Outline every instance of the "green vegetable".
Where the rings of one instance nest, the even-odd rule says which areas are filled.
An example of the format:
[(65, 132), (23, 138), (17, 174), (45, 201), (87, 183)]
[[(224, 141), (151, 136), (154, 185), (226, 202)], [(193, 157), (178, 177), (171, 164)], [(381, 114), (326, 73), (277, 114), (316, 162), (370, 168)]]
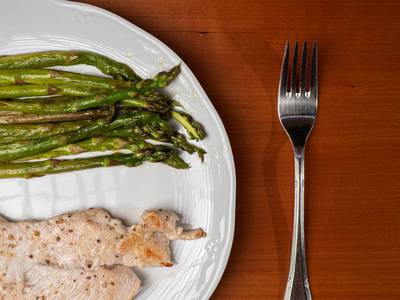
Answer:
[(115, 154), (91, 157), (89, 158), (82, 158), (63, 160), (65, 159), (50, 159), (42, 161), (18, 162), (0, 164), (0, 178), (10, 178), (17, 177), (30, 178), (50, 174), (103, 167), (109, 167), (123, 165), (130, 167), (134, 167), (139, 165), (143, 162), (160, 162), (178, 169), (187, 169), (189, 166), (181, 159), (177, 155), (176, 151), (170, 148), (157, 146), (151, 149), (138, 151), (130, 154)]
[(36, 84), (20, 84), (16, 85), (0, 85), (0, 99), (41, 96), (53, 95), (58, 94), (72, 96), (77, 96), (84, 97), (92, 95), (100, 94), (104, 94), (106, 92), (103, 90), (93, 90), (89, 88), (63, 85)]
[(0, 125), (0, 143), (12, 142), (13, 141), (20, 140), (35, 139), (61, 134), (79, 129), (86, 126), (90, 125), (93, 121), (87, 120), (79, 120), (81, 121), (76, 121), (53, 123), (25, 124)]
[(85, 87), (91, 89), (98, 89), (113, 90), (130, 87), (136, 83), (131, 81), (117, 80), (110, 78), (83, 74), (58, 70), (48, 69), (4, 69), (0, 71), (0, 84), (38, 84), (57, 85), (61, 85)]
[[(17, 111), (28, 113), (47, 114), (73, 112), (80, 110), (91, 108), (110, 103), (114, 103), (129, 98), (133, 98), (143, 91), (150, 91), (157, 87), (162, 87), (167, 85), (180, 73), (180, 68), (178, 65), (167, 72), (161, 72), (151, 79), (142, 81), (137, 84), (122, 90), (115, 91), (109, 94), (101, 94), (90, 96), (75, 100), (62, 102), (48, 103), (42, 101), (26, 103), (27, 102), (18, 102), (17, 100), (5, 101), (0, 101), (0, 110)], [(20, 86), (8, 86), (6, 87), (20, 88), (22, 89), (31, 85), (22, 85)], [(0, 99), (1, 97), (2, 89), (6, 86), (0, 86)], [(31, 96), (36, 96), (41, 95), (33, 93)], [(17, 97), (16, 95), (12, 96), (8, 95), (8, 97)], [(58, 88), (57, 91), (51, 93), (58, 93)], [(33, 86), (41, 86), (39, 85), (32, 85)]]
[(175, 110), (171, 110), (171, 116), (179, 122), (186, 130), (188, 132), (189, 138), (197, 140), (201, 140), (205, 138), (205, 133), (203, 128), (198, 122), (194, 121), (192, 117), (189, 115), (185, 113), (176, 111)]
[(144, 112), (134, 112), (116, 117), (111, 123), (107, 123), (105, 119), (100, 119), (95, 122), (94, 123), (76, 130), (62, 134), (32, 140), (11, 142), (9, 143), (0, 144), (0, 162), (6, 162), (43, 153), (53, 149), (83, 140), (102, 133), (102, 132), (115, 129), (122, 126), (133, 124), (148, 119), (154, 115), (154, 113), (142, 111)]
[(119, 138), (113, 137), (95, 137), (71, 144), (70, 144), (57, 148), (51, 150), (37, 155), (23, 158), (17, 161), (26, 161), (36, 159), (52, 158), (61, 156), (65, 156), (74, 155), (86, 152), (102, 151), (103, 152), (107, 151), (124, 149), (136, 152), (140, 150), (144, 150), (154, 148), (152, 144), (139, 140), (132, 140), (130, 141)]
[[(160, 72), (151, 79), (142, 79), (127, 65), (95, 53), (84, 51), (45, 51), (25, 54), (0, 56), (0, 178), (20, 177), (27, 178), (62, 172), (119, 165), (136, 166), (144, 162), (160, 162), (178, 169), (185, 169), (190, 166), (179, 157), (178, 148), (191, 154), (197, 153), (203, 162), (206, 151), (190, 143), (168, 123), (173, 118), (186, 130), (190, 139), (201, 140), (206, 136), (203, 127), (188, 114), (175, 110), (181, 104), (165, 96), (159, 89), (170, 84), (181, 72), (181, 66), (177, 65), (169, 70)], [(61, 70), (56, 66), (71, 66), (80, 64), (94, 66), (107, 75), (113, 77), (89, 75)], [(111, 151), (111, 154), (81, 158), (72, 156), (91, 151), (95, 156), (99, 152)], [(56, 159), (65, 156), (73, 157), (68, 159)]]
[(72, 113), (46, 114), (24, 114), (26, 113), (17, 114), (20, 112), (10, 112), (9, 111), (10, 115), (0, 115), (0, 124), (33, 124), (51, 122), (59, 122), (79, 120), (88, 120), (101, 118), (109, 115), (109, 110), (102, 108), (94, 108), (92, 109), (84, 110)]
[(137, 82), (142, 80), (128, 65), (113, 60), (107, 57), (95, 53), (83, 51), (44, 51), (42, 52), (38, 52), (23, 54), (4, 56), (0, 57), (0, 69), (13, 69), (36, 68), (59, 66), (67, 66), (83, 64), (86, 65), (90, 65), (96, 67), (105, 74), (115, 77), (121, 76), (129, 80)]

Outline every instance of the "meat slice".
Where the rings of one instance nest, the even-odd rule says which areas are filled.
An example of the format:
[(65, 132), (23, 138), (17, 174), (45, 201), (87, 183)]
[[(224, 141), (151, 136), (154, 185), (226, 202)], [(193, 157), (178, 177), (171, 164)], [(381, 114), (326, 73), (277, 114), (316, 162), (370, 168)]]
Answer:
[[(170, 240), (181, 239), (194, 239), (206, 236), (201, 229), (186, 231), (175, 225), (179, 218), (172, 212), (160, 210), (148, 210), (143, 213), (138, 224), (127, 227), (119, 220), (111, 217), (109, 213), (98, 208), (69, 213), (44, 221), (32, 221), (10, 222), (0, 218), (0, 299), (33, 299), (33, 295), (39, 295), (42, 290), (53, 295), (53, 299), (64, 299), (54, 295), (76, 291), (74, 297), (68, 295), (68, 299), (88, 299), (97, 293), (104, 292), (104, 297), (95, 299), (131, 299), (138, 291), (140, 282), (130, 268), (134, 266), (141, 268), (159, 266), (172, 266), (169, 244)], [(98, 276), (105, 276), (108, 282), (113, 282), (115, 287), (115, 294), (112, 288), (106, 290), (100, 289), (103, 285)], [(50, 281), (39, 282), (38, 275), (41, 279), (48, 277)], [(71, 285), (67, 288), (64, 284), (65, 279)]]
[(23, 277), (20, 277), (20, 281), (14, 281), (3, 285), (0, 298), (6, 300), (10, 299), (21, 300), (51, 299), (58, 300), (72, 299), (77, 300), (117, 300), (132, 299), (140, 289), (140, 281), (134, 273), (132, 269), (122, 266), (118, 266), (112, 269), (103, 268), (101, 267), (95, 270), (80, 270), (76, 268), (62, 268), (46, 265), (33, 265), (23, 273)]
[(139, 224), (128, 227), (124, 226), (120, 220), (112, 218), (106, 211), (97, 208), (69, 213), (42, 222), (26, 221), (14, 223), (3, 220), (0, 224), (0, 255), (9, 257), (18, 256), (32, 263), (41, 264), (49, 263), (62, 267), (76, 267), (88, 269), (104, 266), (112, 266), (118, 264), (127, 266), (148, 267), (171, 265), (170, 258), (169, 241), (174, 238), (195, 239), (203, 236), (203, 231), (199, 229), (184, 233), (182, 228), (174, 225), (180, 219), (171, 212), (162, 210), (156, 211), (145, 211), (141, 217)]

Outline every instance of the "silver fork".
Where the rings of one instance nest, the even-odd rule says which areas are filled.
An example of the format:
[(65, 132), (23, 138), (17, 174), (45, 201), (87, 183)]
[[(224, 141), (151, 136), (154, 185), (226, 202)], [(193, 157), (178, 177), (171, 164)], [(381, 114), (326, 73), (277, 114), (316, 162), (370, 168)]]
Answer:
[(304, 224), (304, 154), (306, 142), (315, 122), (317, 111), (317, 56), (316, 41), (314, 43), (311, 61), (310, 76), (310, 86), (309, 91), (306, 91), (307, 45), (306, 41), (304, 42), (300, 69), (300, 76), (299, 89), (297, 93), (297, 70), (298, 42), (296, 41), (293, 55), (291, 81), (290, 86), (288, 86), (289, 64), (289, 42), (287, 42), (281, 71), (281, 76), (279, 85), (278, 104), (278, 113), (280, 121), (291, 141), (294, 150), (295, 166), (295, 199), (293, 233), (291, 256), (290, 266), (288, 280), (284, 300), (291, 300), (312, 299), (307, 274), (305, 251)]

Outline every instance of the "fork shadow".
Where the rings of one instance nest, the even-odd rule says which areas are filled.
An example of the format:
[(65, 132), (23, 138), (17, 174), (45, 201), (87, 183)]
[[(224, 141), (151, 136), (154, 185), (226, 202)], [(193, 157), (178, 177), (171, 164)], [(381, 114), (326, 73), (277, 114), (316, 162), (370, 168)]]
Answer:
[(271, 133), (270, 133), (268, 146), (264, 152), (263, 169), (266, 170), (263, 175), (264, 189), (266, 197), (270, 222), (273, 228), (272, 229), (277, 263), (279, 287), (278, 295), (277, 299), (282, 299), (284, 294), (286, 285), (289, 268), (290, 254), (292, 231), (292, 224), (285, 219), (283, 214), (285, 205), (283, 204), (291, 199), (283, 199), (279, 194), (278, 159), (279, 154), (282, 148), (286, 146), (290, 147), (285, 141), (286, 137), (277, 117), (271, 121)]
[[(248, 62), (247, 66), (251, 66), (253, 74), (258, 77), (261, 84), (265, 92), (266, 98), (262, 100), (267, 115), (263, 116), (262, 121), (257, 126), (269, 128), (265, 137), (265, 148), (262, 156), (262, 177), (264, 196), (264, 205), (263, 209), (268, 219), (264, 224), (269, 224), (270, 228), (264, 228), (264, 235), (270, 235), (268, 239), (274, 242), (266, 246), (267, 250), (265, 254), (263, 263), (271, 261), (275, 264), (265, 267), (266, 273), (273, 274), (277, 277), (271, 279), (274, 283), (274, 290), (269, 290), (267, 294), (276, 296), (276, 299), (283, 299), (285, 291), (289, 269), (291, 245), (292, 239), (292, 222), (286, 219), (284, 213), (288, 202), (292, 208), (293, 196), (283, 199), (279, 192), (282, 186), (280, 183), (281, 167), (278, 163), (279, 156), (282, 151), (289, 153), (288, 160), (293, 161), (293, 154), (290, 142), (279, 121), (277, 111), (277, 102), (278, 80), (275, 85), (273, 80), (278, 78), (280, 72), (283, 50), (286, 43), (282, 43), (282, 47), (278, 49), (274, 49), (274, 45), (270, 44), (255, 32), (254, 35), (254, 44), (250, 46), (246, 44), (238, 42), (235, 37), (231, 35), (231, 45), (237, 48), (238, 52), (252, 52), (251, 48), (262, 49), (269, 54), (262, 57), (249, 55), (245, 58)], [(266, 80), (266, 74), (271, 78), (271, 80)], [(294, 193), (292, 184), (289, 189)], [(294, 170), (288, 173), (294, 175)]]
[[(280, 123), (277, 112), (277, 102), (278, 80), (280, 72), (283, 51), (285, 46), (284, 41), (281, 47), (275, 49), (274, 45), (265, 40), (257, 33), (253, 33), (253, 37), (254, 45), (249, 45), (238, 42), (235, 37), (231, 35), (231, 45), (237, 48), (238, 52), (251, 52), (253, 48), (260, 49), (269, 54), (261, 57), (257, 56), (247, 55), (245, 59), (248, 61), (248, 66), (251, 66), (253, 74), (257, 77), (262, 85), (266, 99), (262, 99), (266, 114), (261, 120), (263, 120), (257, 126), (264, 126), (268, 128), (264, 143), (265, 147), (262, 156), (262, 177), (264, 196), (264, 205), (263, 209), (269, 222), (263, 222), (271, 228), (264, 228), (264, 234), (269, 235), (268, 240), (273, 242), (265, 247), (267, 250), (263, 259), (263, 263), (268, 262), (273, 262), (273, 265), (265, 267), (267, 274), (274, 274), (275, 278), (271, 278), (270, 282), (274, 282), (274, 286), (273, 290), (266, 291), (270, 296), (274, 295), (275, 299), (283, 299), (288, 276), (292, 238), (292, 226), (291, 217), (286, 218), (284, 213), (288, 202), (291, 209), (293, 204), (294, 182), (290, 187), (292, 193), (289, 198), (282, 198), (280, 191), (283, 187), (280, 183), (281, 170), (282, 166), (278, 164), (279, 156), (282, 151), (286, 152), (290, 155), (286, 158), (292, 162), (293, 158), (293, 151), (289, 140)], [(288, 174), (294, 175), (294, 161), (293, 163), (293, 172), (288, 172)]]
[[(257, 33), (252, 33), (254, 43), (250, 45), (239, 41), (237, 35), (227, 35), (233, 48), (236, 48), (236, 53), (252, 53), (256, 49), (260, 49), (269, 54), (263, 56), (247, 55), (243, 58), (248, 62), (245, 66), (251, 67), (250, 71), (257, 77), (263, 88), (263, 98), (260, 102), (266, 115), (259, 119), (257, 126), (266, 129), (263, 144), (266, 148), (258, 155), (262, 155), (261, 162), (262, 169), (261, 173), (254, 176), (261, 176), (263, 184), (262, 188), (263, 194), (262, 205), (257, 205), (264, 213), (263, 220), (257, 220), (258, 224), (263, 224), (263, 234), (268, 237), (269, 244), (259, 245), (266, 248), (261, 264), (267, 264), (260, 269), (265, 270), (264, 278), (274, 284), (269, 290), (262, 291), (263, 296), (269, 294), (269, 299), (283, 299), (285, 291), (289, 267), (292, 236), (292, 222), (286, 220), (284, 213), (287, 203), (293, 203), (293, 197), (284, 200), (279, 192), (281, 188), (280, 182), (281, 168), (278, 163), (280, 153), (287, 150), (290, 155), (288, 159), (292, 160), (292, 151), (290, 143), (279, 121), (277, 113), (277, 99), (278, 83), (277, 79), (280, 73), (282, 54), (285, 44), (283, 42), (281, 48), (275, 50), (273, 46), (266, 41)], [(241, 173), (252, 173), (245, 170), (247, 164), (241, 164), (237, 171), (239, 177)], [(247, 226), (244, 222), (255, 223), (251, 220), (242, 220), (237, 221), (237, 226)], [(242, 249), (234, 241), (234, 249)], [(275, 277), (267, 278), (266, 274), (271, 274)], [(239, 192), (238, 196), (239, 202), (241, 194)], [(268, 265), (268, 261), (273, 263)]]

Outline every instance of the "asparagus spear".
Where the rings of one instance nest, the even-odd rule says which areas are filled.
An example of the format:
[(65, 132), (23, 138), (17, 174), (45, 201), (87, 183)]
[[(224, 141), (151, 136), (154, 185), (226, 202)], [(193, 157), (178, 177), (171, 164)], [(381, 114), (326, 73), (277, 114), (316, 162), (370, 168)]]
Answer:
[(103, 90), (94, 90), (89, 88), (73, 86), (63, 85), (36, 84), (35, 84), (23, 84), (19, 85), (0, 85), (0, 99), (15, 98), (25, 97), (44, 96), (58, 94), (66, 95), (71, 96), (77, 96), (84, 97), (99, 94), (103, 94), (107, 91)]
[(20, 140), (35, 139), (64, 133), (72, 131), (89, 125), (94, 121), (86, 120), (81, 120), (79, 121), (75, 121), (55, 123), (26, 124), (4, 125), (0, 125), (0, 143), (5, 143)]
[(64, 95), (54, 94), (56, 95), (34, 97), (9, 99), (10, 100), (27, 103), (35, 102), (52, 103), (70, 101), (77, 100), (81, 98), (83, 98), (78, 96)]
[(0, 144), (0, 162), (5, 162), (35, 155), (46, 152), (55, 148), (80, 141), (102, 133), (102, 132), (115, 129), (122, 126), (131, 124), (148, 119), (154, 116), (153, 112), (140, 111), (125, 114), (117, 117), (110, 123), (107, 123), (104, 118), (98, 120), (92, 124), (74, 131), (58, 135), (41, 138), (34, 140), (22, 141)]
[(0, 69), (10, 69), (33, 68), (37, 68), (57, 66), (68, 66), (82, 64), (94, 66), (96, 67), (105, 74), (115, 77), (119, 77), (118, 75), (122, 76), (126, 79), (137, 82), (142, 80), (128, 65), (113, 60), (107, 57), (95, 53), (83, 51), (44, 51), (42, 52), (37, 52), (25, 54), (11, 55), (0, 57)]
[[(131, 107), (137, 107), (157, 112), (164, 113), (170, 110), (170, 102), (163, 102), (155, 96), (151, 95), (144, 95), (140, 94), (131, 98), (127, 98), (117, 102), (120, 104)], [(26, 110), (24, 107), (26, 103), (41, 103), (52, 104), (60, 102), (69, 102), (81, 99), (81, 97), (60, 95), (57, 95), (49, 97), (37, 97), (17, 99), (9, 99), (4, 100), (8, 108), (6, 109), (14, 109)], [(7, 112), (17, 113), (21, 115), (25, 113), (17, 111), (0, 110), (0, 115), (7, 115)], [(33, 110), (33, 108), (30, 109)]]
[(165, 131), (151, 124), (143, 124), (135, 124), (131, 126), (126, 126), (122, 127), (109, 131), (103, 133), (102, 135), (105, 136), (118, 137), (126, 139), (131, 139), (129, 138), (140, 140), (144, 140), (151, 139), (156, 141), (165, 142), (169, 142), (170, 138)]
[(125, 138), (130, 138), (140, 140), (146, 140), (146, 136), (145, 138), (142, 134), (134, 132), (134, 130), (130, 127), (124, 126), (119, 128), (102, 133), (102, 136), (109, 137), (117, 137), (127, 139)]
[(183, 160), (178, 157), (176, 151), (170, 148), (157, 146), (152, 149), (138, 151), (130, 154), (115, 154), (85, 158), (64, 160), (56, 159), (50, 159), (42, 161), (5, 163), (0, 165), (0, 178), (7, 178), (18, 177), (29, 178), (41, 176), (49, 174), (79, 170), (101, 167), (108, 167), (120, 165), (125, 165), (129, 167), (135, 167), (146, 161), (151, 162), (160, 162), (178, 169), (185, 169), (189, 167)]
[[(109, 117), (113, 114), (112, 110), (110, 113), (110, 108), (102, 107), (100, 108), (96, 108), (84, 110), (79, 111), (71, 113), (49, 114), (28, 114), (20, 112), (10, 111), (0, 111), (0, 124), (30, 124), (51, 123), (55, 123), (68, 121), (87, 120), (94, 120), (105, 117)], [(138, 109), (134, 108), (125, 106), (116, 106), (115, 111), (115, 115), (121, 115), (130, 112), (136, 111)]]
[(84, 109), (96, 107), (104, 104), (111, 103), (109, 95), (105, 94), (100, 94), (102, 95), (97, 95), (80, 98), (76, 100), (69, 101), (55, 102), (49, 103), (44, 101), (36, 102), (29, 102), (14, 100), (6, 100), (0, 101), (0, 110), (5, 111), (18, 111), (26, 113), (47, 114), (76, 112)]
[(151, 79), (146, 79), (139, 82), (135, 85), (131, 87), (133, 88), (137, 88), (134, 90), (139, 91), (151, 91), (156, 88), (160, 87), (164, 87), (170, 84), (173, 79), (179, 75), (181, 71), (181, 68), (180, 64), (167, 71), (163, 71), (158, 73), (156, 76)]
[(84, 110), (71, 113), (47, 114), (27, 114), (23, 113), (19, 114), (14, 114), (17, 112), (11, 112), (10, 111), (11, 115), (0, 115), (0, 124), (33, 124), (51, 122), (60, 122), (77, 120), (81, 120), (96, 119), (106, 117), (109, 113), (109, 109), (97, 108), (93, 109)]
[(132, 98), (124, 99), (117, 103), (132, 107), (138, 107), (146, 109), (157, 112), (165, 112), (169, 110), (169, 107), (167, 106), (160, 105), (159, 103), (155, 102), (149, 102), (145, 100), (143, 100), (137, 97)]
[(165, 99), (160, 98), (154, 94), (144, 95), (145, 94), (140, 94), (132, 98), (129, 98), (123, 99), (117, 103), (128, 106), (133, 107), (139, 107), (153, 111), (155, 111), (163, 113), (167, 112), (170, 110), (170, 106), (169, 102), (164, 100)]
[[(28, 103), (33, 102), (40, 102), (49, 103), (64, 102), (76, 100), (83, 98), (77, 96), (59, 95), (55, 94), (57, 95), (43, 96), (24, 98), (20, 98), (8, 99), (16, 101)], [(134, 97), (136, 98), (134, 99), (146, 101), (151, 103), (154, 102), (161, 105), (169, 106), (170, 100), (163, 95), (157, 90), (153, 90), (151, 91), (147, 91)], [(105, 91), (104, 94), (109, 94), (109, 91)], [(121, 100), (120, 104), (124, 104), (121, 102), (126, 100)], [(127, 102), (127, 106), (128, 104), (130, 102)]]
[(124, 149), (136, 152), (140, 150), (144, 150), (154, 148), (152, 144), (139, 140), (131, 140), (129, 141), (121, 138), (111, 137), (94, 137), (76, 143), (70, 144), (57, 148), (56, 148), (44, 153), (16, 160), (14, 161), (27, 161), (35, 159), (54, 158), (54, 157), (74, 155), (86, 152), (102, 151), (103, 152), (107, 151)]
[(187, 142), (185, 138), (182, 134), (175, 132), (173, 136), (170, 137), (170, 143), (172, 143), (175, 147), (185, 151), (189, 153), (190, 154), (197, 153), (202, 162), (204, 161), (204, 155), (206, 152), (202, 149), (191, 144)]
[(172, 117), (178, 121), (186, 130), (188, 133), (190, 139), (201, 140), (205, 138), (205, 132), (203, 128), (198, 122), (194, 121), (192, 117), (189, 115), (185, 113), (176, 111), (175, 110), (171, 110), (170, 112)]
[[(43, 113), (48, 114), (59, 113), (74, 112), (85, 109), (90, 108), (109, 103), (114, 103), (121, 100), (134, 97), (143, 91), (151, 91), (157, 87), (163, 87), (169, 84), (180, 72), (180, 66), (176, 66), (167, 72), (161, 72), (151, 79), (144, 80), (133, 86), (122, 90), (115, 91), (109, 94), (102, 94), (86, 97), (76, 100), (64, 102), (50, 103), (41, 102), (29, 103), (19, 102), (14, 100), (12, 101), (0, 101), (0, 110), (19, 111), (27, 113)], [(29, 85), (21, 85), (23, 87)], [(0, 88), (0, 94), (1, 92), (1, 87)]]
[(63, 71), (50, 69), (5, 69), (0, 71), (0, 84), (35, 84), (66, 85), (84, 87), (92, 89), (101, 89), (112, 90), (130, 87), (135, 83), (131, 81), (117, 80), (110, 78)]

